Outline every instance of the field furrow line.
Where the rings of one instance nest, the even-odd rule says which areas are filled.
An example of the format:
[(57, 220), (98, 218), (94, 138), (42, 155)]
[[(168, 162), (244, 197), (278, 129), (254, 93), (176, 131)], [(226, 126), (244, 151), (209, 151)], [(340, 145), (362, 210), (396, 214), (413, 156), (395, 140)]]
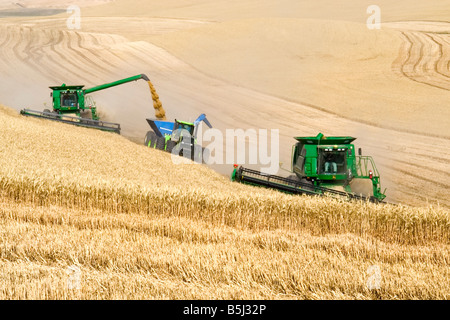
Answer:
[(442, 44), (434, 38), (432, 34), (421, 32), (409, 32), (403, 31), (402, 34), (406, 44), (400, 50), (399, 55), (393, 64), (393, 68), (399, 70), (401, 74), (413, 81), (446, 90), (450, 90), (450, 85), (447, 73), (440, 70), (448, 69), (449, 63), (447, 53), (448, 49), (444, 50)]
[(3, 53), (4, 59), (7, 63), (6, 71), (7, 69), (11, 72), (5, 71), (11, 74), (18, 75), (21, 71), (22, 62), (21, 55), (19, 51), (19, 47), (23, 41), (23, 34), (21, 31), (22, 28), (14, 28), (10, 29), (11, 35), (8, 40), (3, 46), (4, 50)]
[(449, 44), (448, 40), (450, 37), (446, 35), (434, 34), (430, 34), (429, 36), (433, 38), (433, 40), (437, 42), (440, 46), (442, 54), (441, 58), (437, 66), (438, 70), (441, 74), (447, 76), (445, 77), (450, 78), (450, 67), (449, 69), (450, 61), (450, 42)]
[(7, 42), (8, 42), (11, 35), (10, 34), (10, 26), (0, 26), (0, 40), (1, 38), (0, 45), (0, 49), (2, 49)]
[[(67, 40), (67, 47), (69, 56), (73, 59), (74, 63), (86, 74), (91, 76), (91, 79), (98, 79), (102, 78), (101, 74), (105, 74), (105, 70), (101, 63), (99, 64), (95, 62), (82, 53), (77, 47), (76, 33), (69, 31), (65, 31), (65, 37)], [(75, 45), (72, 43), (75, 42)]]
[(11, 39), (11, 28), (10, 26), (2, 27), (4, 26), (0, 27), (1, 33), (6, 35), (2, 41), (1, 40), (0, 47), (0, 62), (3, 66), (1, 70), (2, 70), (2, 72), (10, 74), (6, 71), (9, 69), (10, 65), (7, 60), (6, 57), (6, 51), (10, 49), (7, 45)]
[(114, 61), (113, 65), (116, 67), (119, 65), (129, 62), (130, 59), (126, 59), (115, 52), (114, 46), (118, 45), (125, 41), (119, 41), (111, 35), (88, 33), (89, 40), (92, 44), (96, 50), (106, 61)]
[(434, 44), (435, 43), (438, 48), (438, 54), (437, 52), (438, 57), (439, 57), (435, 63), (435, 69), (434, 67), (435, 72), (442, 76), (446, 79), (448, 80), (450, 77), (446, 74), (445, 70), (446, 71), (443, 67), (443, 65), (446, 65), (448, 61), (448, 57), (446, 57), (446, 51), (444, 51), (444, 48), (442, 43), (433, 34), (427, 34), (427, 38), (428, 36)]
[(79, 49), (84, 51), (87, 54), (92, 55), (95, 57), (94, 59), (100, 60), (102, 63), (107, 65), (111, 68), (115, 68), (115, 64), (108, 60), (104, 58), (101, 54), (97, 53), (99, 51), (97, 47), (93, 46), (92, 43), (87, 42), (87, 35), (83, 33), (79, 32), (76, 32), (77, 40), (77, 45)]
[(23, 52), (25, 56), (24, 61), (29, 66), (33, 69), (37, 70), (41, 74), (46, 74), (51, 73), (47, 65), (42, 63), (41, 61), (44, 56), (42, 48), (50, 44), (51, 40), (46, 42), (44, 41), (45, 37), (45, 33), (44, 30), (36, 30), (32, 28), (27, 28), (29, 37), (24, 41), (25, 47)]
[(52, 44), (51, 49), (51, 53), (55, 53), (59, 57), (58, 61), (58, 65), (60, 65), (64, 74), (69, 74), (73, 76), (71, 78), (77, 77), (79, 79), (85, 79), (85, 74), (80, 72), (80, 71), (84, 72), (84, 69), (74, 62), (74, 59), (67, 54), (68, 43), (67, 39), (64, 34), (62, 30), (57, 30), (57, 38), (56, 42)]

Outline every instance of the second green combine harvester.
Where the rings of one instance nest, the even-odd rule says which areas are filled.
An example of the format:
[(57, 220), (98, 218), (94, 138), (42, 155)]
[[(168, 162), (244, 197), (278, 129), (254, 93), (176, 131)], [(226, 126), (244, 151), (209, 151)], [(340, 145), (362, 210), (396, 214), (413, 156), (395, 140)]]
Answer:
[[(355, 146), (351, 143), (357, 138), (349, 137), (325, 137), (321, 132), (315, 137), (296, 137), (297, 142), (292, 148), (291, 171), (296, 175), (297, 179), (265, 174), (255, 170), (236, 165), (231, 176), (232, 181), (275, 189), (292, 194), (323, 195), (327, 194), (377, 202), (383, 201), (386, 197), (380, 186), (380, 176), (371, 156), (362, 156), (359, 148), (357, 156)], [(351, 183), (358, 179), (364, 181), (370, 181), (372, 195), (363, 195), (352, 191)]]

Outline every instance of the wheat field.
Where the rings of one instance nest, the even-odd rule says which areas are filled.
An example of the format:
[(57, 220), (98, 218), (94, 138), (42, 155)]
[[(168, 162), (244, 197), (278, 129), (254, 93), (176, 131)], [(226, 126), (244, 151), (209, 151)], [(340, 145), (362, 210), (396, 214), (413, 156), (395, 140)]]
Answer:
[[(177, 118), (193, 122), (199, 114), (205, 113), (215, 129), (280, 129), (280, 161), (289, 167), (293, 136), (314, 136), (318, 134), (355, 136), (357, 147), (362, 147), (365, 155), (373, 156), (382, 178), (382, 189), (387, 188), (387, 201), (418, 206), (429, 203), (450, 207), (448, 175), (450, 171), (449, 110), (446, 106), (450, 96), (445, 75), (449, 27), (445, 17), (449, 0), (441, 0), (407, 6), (383, 0), (377, 2), (383, 9), (383, 30), (368, 30), (363, 23), (367, 19), (366, 6), (360, 1), (350, 0), (343, 5), (330, 0), (320, 0), (312, 5), (307, 0), (265, 1), (237, 1), (230, 6), (228, 1), (194, 1), (188, 7), (182, 0), (175, 0), (158, 4), (132, 0), (114, 0), (102, 6), (82, 7), (82, 29), (67, 29), (67, 13), (51, 16), (5, 17), (0, 20), (0, 102), (18, 111), (24, 108), (40, 110), (50, 107), (48, 86), (65, 83), (89, 87), (143, 73), (151, 79), (169, 119)], [(93, 94), (103, 120), (120, 123), (122, 135), (131, 139), (141, 139), (150, 128), (144, 118), (155, 115), (147, 83), (138, 81)], [(66, 9), (67, 4), (51, 0), (41, 0), (42, 5)], [(229, 167), (218, 165), (214, 169), (223, 174), (229, 174)], [(8, 1), (0, 5), (16, 6)]]
[[(434, 206), (420, 208), (341, 201), (334, 199), (286, 195), (275, 191), (240, 185), (201, 165), (173, 165), (168, 154), (133, 143), (118, 135), (20, 116), (12, 109), (0, 107), (0, 264), (3, 271), (0, 276), (0, 299), (448, 299), (450, 290), (449, 278), (450, 218), (448, 209)], [(79, 288), (69, 288), (67, 270), (71, 265), (79, 268)], [(369, 288), (370, 266), (378, 266), (381, 276), (378, 289)]]

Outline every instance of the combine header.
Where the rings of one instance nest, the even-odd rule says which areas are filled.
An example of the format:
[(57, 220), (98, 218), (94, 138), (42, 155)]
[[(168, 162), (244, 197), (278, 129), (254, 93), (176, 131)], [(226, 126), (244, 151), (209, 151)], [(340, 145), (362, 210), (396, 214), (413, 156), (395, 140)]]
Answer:
[(144, 74), (140, 74), (135, 76), (109, 83), (96, 86), (92, 88), (84, 89), (84, 85), (68, 86), (64, 84), (57, 86), (50, 87), (53, 106), (53, 110), (38, 111), (26, 109), (19, 111), (23, 115), (52, 120), (74, 125), (98, 129), (113, 132), (120, 134), (120, 124), (102, 121), (99, 118), (94, 100), (88, 94), (138, 80), (142, 79), (148, 82), (152, 96), (156, 117), (165, 121), (165, 112), (153, 87), (148, 77)]
[[(266, 174), (236, 165), (231, 176), (231, 180), (243, 183), (270, 188), (293, 194), (324, 195), (326, 194), (364, 200), (368, 200), (372, 202), (382, 202), (386, 197), (380, 186), (380, 175), (371, 156), (362, 156), (360, 148), (357, 156), (353, 141), (357, 138), (349, 137), (325, 137), (321, 132), (315, 137), (296, 137), (297, 142), (292, 149), (292, 172), (296, 175), (297, 179), (288, 178)], [(360, 179), (371, 182), (373, 194), (368, 196), (358, 194), (352, 191), (351, 182), (355, 179)]]

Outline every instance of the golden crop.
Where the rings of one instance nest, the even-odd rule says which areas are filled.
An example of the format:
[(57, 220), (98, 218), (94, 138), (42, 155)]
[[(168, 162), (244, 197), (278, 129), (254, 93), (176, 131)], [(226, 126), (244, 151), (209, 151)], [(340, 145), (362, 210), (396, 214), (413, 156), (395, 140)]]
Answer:
[[(363, 299), (384, 298), (407, 299), (448, 299), (450, 220), (448, 209), (430, 206), (422, 208), (341, 201), (335, 199), (292, 196), (274, 191), (239, 185), (201, 165), (172, 165), (169, 154), (137, 145), (117, 135), (19, 116), (9, 109), (1, 108), (0, 113), (0, 264), (3, 271), (0, 280), (0, 299), (72, 299), (123, 299), (254, 299), (310, 298), (315, 299)], [(82, 284), (79, 290), (67, 289), (65, 269), (72, 264), (78, 265), (82, 273)], [(367, 289), (368, 268), (372, 265), (379, 265), (382, 275), (381, 289), (373, 290)]]

